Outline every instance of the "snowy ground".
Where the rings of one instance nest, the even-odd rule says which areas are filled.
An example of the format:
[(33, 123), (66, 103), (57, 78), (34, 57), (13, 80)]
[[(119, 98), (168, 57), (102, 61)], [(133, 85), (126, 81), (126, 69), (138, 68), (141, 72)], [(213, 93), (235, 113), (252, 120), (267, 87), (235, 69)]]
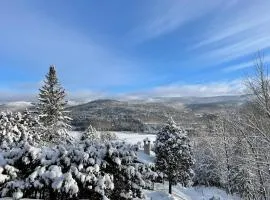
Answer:
[[(133, 132), (118, 132), (110, 131), (111, 133), (115, 133), (119, 139), (119, 140), (127, 142), (127, 143), (136, 144), (139, 142), (143, 143), (143, 141), (146, 137), (147, 138), (152, 142), (155, 141), (156, 137), (156, 135), (152, 134), (135, 133)], [(70, 135), (75, 139), (80, 139), (83, 133), (79, 131), (70, 131)]]
[(146, 197), (147, 200), (174, 200), (176, 199), (172, 196), (166, 193), (158, 191), (147, 191), (147, 190), (143, 193), (145, 193)]
[(136, 133), (130, 132), (114, 132), (120, 140), (125, 141), (132, 144), (137, 144), (139, 142), (143, 143), (143, 141), (146, 137), (147, 138), (153, 143), (154, 140), (155, 142), (156, 136), (157, 135), (151, 134)]
[(139, 161), (143, 163), (153, 164), (155, 161), (155, 153), (151, 151), (150, 154), (150, 155), (144, 153), (143, 149), (140, 149), (137, 154), (138, 160)]
[(82, 136), (83, 132), (77, 131), (70, 131), (69, 134), (71, 136), (76, 140), (79, 140)]
[[(219, 200), (240, 200), (240, 198), (226, 194), (226, 192), (217, 188), (213, 187), (198, 187), (184, 188), (180, 186), (177, 186), (173, 188), (173, 195), (169, 195), (165, 190), (163, 191), (150, 191), (146, 190), (145, 193), (147, 200), (208, 200), (214, 197)], [(163, 187), (165, 188), (163, 189), (169, 189), (167, 188)], [(167, 186), (169, 185), (164, 185)]]
[(179, 195), (183, 194), (186, 196), (182, 196), (187, 200), (207, 200), (213, 197), (213, 196), (220, 200), (241, 200), (238, 197), (229, 195), (223, 190), (213, 187), (203, 187), (205, 186), (198, 187), (184, 188), (180, 186), (176, 186), (173, 190), (173, 192)]
[[(14, 198), (7, 197), (5, 198), (0, 198), (0, 200), (14, 200)], [(41, 199), (31, 199), (27, 198), (23, 198), (19, 200), (43, 200)], [(89, 200), (87, 199), (79, 199), (82, 200)]]

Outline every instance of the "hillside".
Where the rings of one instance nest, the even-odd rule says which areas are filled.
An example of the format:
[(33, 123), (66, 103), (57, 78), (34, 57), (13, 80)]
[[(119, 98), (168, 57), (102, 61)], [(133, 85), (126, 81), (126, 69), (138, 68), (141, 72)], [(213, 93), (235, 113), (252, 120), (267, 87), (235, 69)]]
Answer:
[[(90, 124), (100, 130), (123, 131), (146, 132), (154, 132), (159, 129), (161, 124), (167, 121), (169, 115), (171, 116), (180, 124), (187, 127), (200, 123), (202, 115), (207, 113), (219, 113), (242, 105), (247, 100), (247, 96), (221, 96), (217, 97), (178, 97), (164, 98), (164, 97), (139, 100), (123, 101), (108, 99), (100, 99), (83, 104), (75, 105), (69, 104), (68, 110), (70, 111), (70, 114), (73, 119), (72, 124), (75, 128), (75, 130), (83, 130)], [(0, 105), (0, 111), (10, 110), (11, 111), (22, 111), (27, 108), (31, 110), (34, 105), (30, 102), (25, 102), (22, 101), (18, 102), (10, 102)]]
[(102, 130), (106, 130), (139, 131), (143, 131), (146, 129), (145, 124), (158, 124), (163, 122), (168, 118), (165, 116), (172, 116), (180, 120), (181, 118), (181, 114), (185, 110), (178, 110), (170, 106), (160, 103), (136, 103), (120, 101), (112, 100), (97, 100), (88, 103), (68, 108), (73, 119), (73, 125), (79, 129), (83, 129), (91, 123), (95, 127)]
[(184, 125), (198, 123), (201, 117), (205, 113), (219, 113), (225, 110), (241, 105), (247, 99), (241, 96), (233, 96), (229, 97), (211, 97), (199, 98), (195, 97), (185, 98), (156, 98), (151, 100), (131, 101), (122, 101), (106, 99), (93, 101), (88, 103), (70, 107), (68, 109), (73, 120), (72, 125), (74, 125), (77, 130), (83, 130), (91, 123), (92, 125), (100, 130), (125, 131), (145, 132), (150, 131), (157, 130), (161, 124), (167, 121), (168, 116), (172, 116), (179, 123)]

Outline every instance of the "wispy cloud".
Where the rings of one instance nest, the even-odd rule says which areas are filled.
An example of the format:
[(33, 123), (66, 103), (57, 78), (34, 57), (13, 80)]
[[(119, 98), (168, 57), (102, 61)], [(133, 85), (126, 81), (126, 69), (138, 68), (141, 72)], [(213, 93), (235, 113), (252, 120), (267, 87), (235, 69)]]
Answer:
[(213, 9), (223, 1), (221, 0), (210, 0), (206, 1), (186, 0), (169, 0), (167, 1), (157, 1), (154, 7), (152, 4), (146, 11), (148, 13), (142, 24), (134, 30), (134, 35), (137, 35), (139, 41), (143, 41), (156, 38), (165, 34), (167, 34), (194, 20), (195, 20), (202, 16), (206, 14)]
[[(243, 69), (247, 68), (254, 67), (256, 63), (256, 57), (254, 57), (254, 60), (246, 62), (244, 62), (237, 64), (231, 65), (226, 67), (221, 71), (226, 72), (232, 72)], [(270, 61), (270, 56), (265, 56), (267, 57), (262, 57), (262, 59), (263, 63), (268, 64)]]
[[(68, 13), (73, 9), (66, 11), (61, 11), (54, 16), (50, 16), (51, 8), (38, 9), (27, 1), (23, 3), (8, 1), (0, 1), (0, 22), (1, 26), (0, 45), (0, 57), (6, 60), (1, 63), (0, 69), (12, 67), (18, 76), (13, 78), (12, 72), (5, 69), (7, 74), (12, 74), (13, 82), (29, 80), (30, 84), (26, 83), (15, 87), (9, 94), (13, 94), (20, 89), (31, 87), (31, 81), (36, 81), (38, 72), (38, 79), (43, 79), (49, 64), (56, 64), (61, 82), (70, 93), (70, 98), (87, 99), (108, 97), (119, 95), (120, 91), (131, 97), (130, 91), (140, 91), (153, 85), (153, 89), (137, 94), (144, 96), (186, 96), (221, 95), (237, 93), (240, 86), (233, 82), (216, 82), (201, 84), (193, 84), (199, 77), (203, 77), (206, 82), (213, 80), (213, 74), (218, 76), (215, 79), (226, 79), (226, 73), (253, 66), (253, 61), (248, 61), (245, 55), (252, 55), (259, 50), (270, 49), (270, 16), (269, 12), (270, 2), (265, 0), (254, 1), (250, 0), (209, 0), (205, 1), (191, 0), (156, 0), (136, 2), (134, 7), (127, 7), (123, 12), (123, 7), (113, 3), (115, 6), (92, 3), (92, 7), (109, 11), (112, 15), (104, 16), (99, 10), (90, 16), (84, 9), (84, 14), (77, 10), (73, 13)], [(177, 83), (177, 79), (188, 80), (192, 84), (178, 84), (166, 85), (169, 81)], [(0, 81), (2, 88), (9, 88), (11, 81)], [(222, 66), (222, 68), (210, 73), (210, 69), (215, 66)], [(29, 77), (22, 77), (22, 71), (29, 70)], [(88, 23), (87, 19), (94, 16), (98, 18)], [(68, 16), (72, 20), (60, 21)], [(117, 20), (117, 24), (111, 23), (110, 19)], [(76, 8), (82, 8), (88, 0)], [(201, 71), (205, 67), (209, 67), (209, 70)], [(160, 87), (154, 87), (154, 85), (165, 85)], [(234, 63), (234, 65), (226, 65), (226, 63)], [(134, 47), (134, 40), (138, 42)], [(24, 93), (33, 92), (28, 90)]]
[[(179, 84), (179, 83), (155, 87), (147, 90), (134, 92), (132, 93), (128, 92), (124, 93), (112, 93), (99, 91), (89, 90), (85, 90), (67, 91), (67, 98), (71, 105), (75, 105), (79, 103), (85, 103), (97, 99), (109, 99), (132, 100), (147, 99), (151, 98), (160, 97), (193, 97), (191, 96), (202, 97), (218, 96), (229, 95), (240, 95), (245, 93), (245, 88), (242, 79), (236, 79), (231, 81), (223, 81), (206, 83), (192, 84)], [(0, 90), (0, 103), (6, 102), (17, 101), (36, 101), (36, 94), (32, 92), (33, 93), (28, 93), (15, 91), (11, 90)]]
[(111, 96), (107, 93), (98, 91), (86, 90), (77, 90), (72, 92), (70, 91), (67, 93), (68, 97), (69, 100), (74, 102), (85, 103), (96, 99), (111, 98)]
[(216, 60), (220, 62), (232, 60), (255, 53), (256, 51), (266, 49), (270, 47), (270, 39), (269, 35), (270, 27), (270, 16), (269, 12), (270, 2), (261, 0), (255, 1), (248, 0), (247, 2), (239, 1), (227, 9), (221, 9), (221, 11), (214, 20), (210, 21), (208, 27), (207, 25), (208, 30), (202, 33), (202, 40), (192, 46), (190, 50), (195, 50), (195, 49), (203, 51), (201, 56), (207, 59)]
[(218, 96), (229, 95), (239, 95), (243, 94), (245, 89), (243, 83), (243, 81), (239, 79), (235, 79), (237, 80), (229, 81), (225, 81), (205, 83), (195, 84), (176, 84), (166, 85), (158, 87), (156, 87), (150, 90), (134, 93), (126, 94), (122, 94), (123, 97), (130, 99), (142, 99), (156, 97), (188, 97), (192, 96), (201, 97)]

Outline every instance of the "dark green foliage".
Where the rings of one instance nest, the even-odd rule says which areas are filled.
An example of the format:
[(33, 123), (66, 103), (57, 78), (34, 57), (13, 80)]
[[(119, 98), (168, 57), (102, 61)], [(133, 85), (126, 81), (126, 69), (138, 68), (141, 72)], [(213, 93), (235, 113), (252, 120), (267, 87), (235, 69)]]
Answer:
[(158, 133), (155, 145), (156, 159), (156, 169), (164, 173), (166, 179), (169, 181), (170, 189), (171, 191), (171, 185), (174, 185), (180, 182), (183, 186), (187, 186), (191, 184), (193, 176), (193, 172), (192, 167), (194, 162), (191, 150), (191, 146), (186, 132), (178, 127), (172, 119), (168, 124), (164, 126), (162, 130)]

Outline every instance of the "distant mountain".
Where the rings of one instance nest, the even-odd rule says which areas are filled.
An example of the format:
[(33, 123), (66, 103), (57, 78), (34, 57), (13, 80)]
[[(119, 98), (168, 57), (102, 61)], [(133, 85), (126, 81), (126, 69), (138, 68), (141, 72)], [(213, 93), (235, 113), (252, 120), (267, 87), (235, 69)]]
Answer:
[(22, 101), (16, 101), (14, 102), (9, 102), (4, 104), (0, 104), (0, 111), (22, 111), (26, 109), (26, 108), (30, 108), (33, 107), (33, 103), (32, 102)]
[[(76, 105), (79, 103), (75, 102), (69, 101), (67, 110), (69, 110), (70, 114), (73, 119), (72, 124), (76, 129), (83, 130), (91, 123), (95, 127), (100, 130), (131, 131), (136, 131), (140, 132), (145, 131), (157, 130), (162, 123), (166, 122), (169, 116), (172, 116), (178, 123), (183, 124), (197, 123), (200, 117), (205, 113), (219, 113), (225, 110), (232, 109), (243, 104), (249, 97), (244, 95), (242, 96), (229, 96), (207, 97), (171, 97), (173, 98), (163, 97), (139, 100), (122, 101), (109, 99), (101, 99), (82, 104)], [(30, 109), (35, 105), (31, 102), (23, 101), (16, 101), (3, 104), (0, 104), (0, 111), (4, 111), (8, 110), (13, 111), (22, 111), (27, 108)]]
[(91, 123), (93, 126), (102, 130), (114, 130), (137, 131), (142, 131), (146, 128), (144, 124), (154, 124), (163, 122), (167, 120), (167, 116), (173, 116), (176, 118), (180, 118), (180, 113), (184, 113), (184, 110), (178, 110), (172, 107), (162, 103), (144, 103), (121, 101), (104, 99), (102, 100), (97, 100), (84, 104), (68, 108), (73, 119), (73, 125), (82, 129), (84, 129)]
[(143, 131), (154, 128), (167, 121), (168, 117), (171, 116), (178, 122), (182, 124), (195, 123), (203, 113), (216, 113), (242, 105), (247, 100), (247, 96), (221, 96), (217, 97), (185, 97), (163, 98), (156, 98), (144, 100), (140, 100), (122, 101), (107, 99), (96, 100), (88, 103), (70, 107), (68, 109), (73, 120), (73, 125), (79, 129), (85, 129), (90, 124), (101, 130), (130, 131)]

